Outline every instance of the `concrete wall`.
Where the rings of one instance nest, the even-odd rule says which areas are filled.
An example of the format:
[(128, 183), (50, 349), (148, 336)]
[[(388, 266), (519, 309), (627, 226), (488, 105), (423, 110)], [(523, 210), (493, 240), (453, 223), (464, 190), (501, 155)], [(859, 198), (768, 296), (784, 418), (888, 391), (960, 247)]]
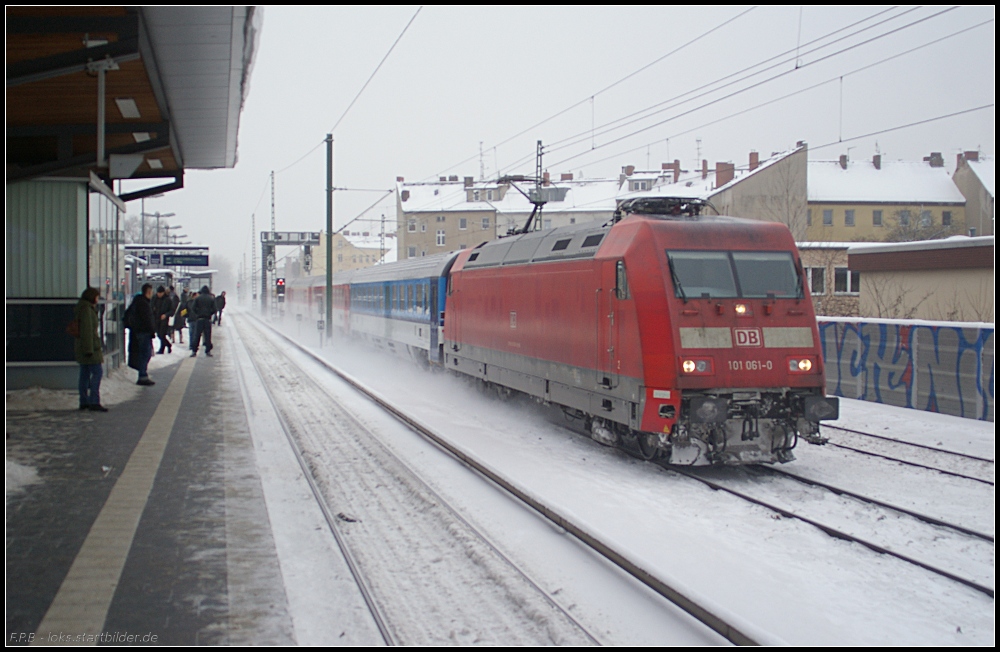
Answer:
[(992, 325), (971, 323), (939, 323), (893, 320), (820, 319), (819, 326), (822, 350), (826, 366), (827, 392), (833, 395), (994, 422), (995, 363), (994, 352), (994, 329)]

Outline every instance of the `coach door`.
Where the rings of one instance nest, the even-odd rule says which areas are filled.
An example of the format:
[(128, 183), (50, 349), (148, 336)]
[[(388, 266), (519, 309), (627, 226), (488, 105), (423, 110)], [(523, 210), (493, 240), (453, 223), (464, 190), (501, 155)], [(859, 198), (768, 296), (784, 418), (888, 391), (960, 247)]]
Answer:
[(617, 387), (619, 380), (619, 301), (623, 296), (622, 287), (627, 292), (624, 275), (624, 261), (607, 261), (602, 264), (600, 289), (598, 291), (598, 345), (597, 384), (601, 387), (608, 389)]

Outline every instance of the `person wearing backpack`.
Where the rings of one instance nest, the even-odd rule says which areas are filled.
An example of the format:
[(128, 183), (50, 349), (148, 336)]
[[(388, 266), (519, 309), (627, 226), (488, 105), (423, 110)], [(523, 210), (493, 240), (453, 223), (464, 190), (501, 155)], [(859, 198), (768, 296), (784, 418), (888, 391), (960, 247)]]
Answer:
[(76, 361), (80, 364), (79, 387), (80, 402), (79, 409), (102, 412), (109, 410), (100, 403), (100, 387), (103, 375), (103, 348), (99, 330), (99, 321), (97, 307), (100, 291), (93, 287), (88, 287), (82, 293), (80, 299), (74, 309), (74, 318), (75, 326), (70, 326), (75, 333), (74, 349)]

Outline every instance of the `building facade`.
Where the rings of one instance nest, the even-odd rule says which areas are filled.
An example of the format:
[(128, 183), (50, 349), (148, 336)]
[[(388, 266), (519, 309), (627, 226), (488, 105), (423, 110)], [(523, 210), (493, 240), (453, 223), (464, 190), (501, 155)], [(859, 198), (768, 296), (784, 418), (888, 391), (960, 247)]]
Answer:
[(934, 153), (923, 162), (897, 161), (883, 161), (881, 155), (875, 155), (871, 161), (852, 161), (842, 155), (838, 161), (809, 161), (808, 166), (808, 203), (805, 240), (826, 242), (877, 241), (890, 242), (934, 239), (966, 233), (965, 198), (949, 177), (940, 154)]
[(978, 236), (995, 235), (995, 159), (981, 157), (977, 151), (968, 151), (958, 155), (957, 165), (952, 179), (966, 200), (965, 212), (968, 235)]

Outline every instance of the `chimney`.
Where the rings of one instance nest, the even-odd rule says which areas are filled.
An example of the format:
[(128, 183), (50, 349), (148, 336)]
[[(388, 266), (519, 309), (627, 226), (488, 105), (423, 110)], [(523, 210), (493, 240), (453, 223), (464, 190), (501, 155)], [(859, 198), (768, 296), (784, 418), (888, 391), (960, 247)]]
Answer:
[(408, 200), (410, 195), (410, 191), (408, 190), (403, 190), (401, 193), (401, 200), (404, 202)]
[(402, 183), (404, 182), (404, 177), (402, 176), (397, 176), (396, 179), (397, 182)]
[(841, 168), (845, 170), (847, 169), (848, 158), (846, 154), (842, 155), (840, 155), (839, 162)]
[(708, 171), (708, 161), (703, 159), (702, 164), (702, 169), (701, 173), (702, 175), (702, 179), (707, 179)]
[(673, 178), (672, 183), (677, 183), (679, 179), (680, 171), (680, 164), (679, 160), (675, 159), (672, 163), (662, 163), (660, 168), (664, 171), (668, 171), (668, 170), (673, 172)]
[(550, 184), (550, 173), (547, 171), (543, 173), (543, 185), (545, 186), (549, 186)]
[(634, 165), (628, 165), (623, 167), (622, 171), (625, 176), (630, 176), (634, 173), (635, 167)]
[(944, 166), (943, 155), (939, 152), (933, 152), (928, 156), (923, 158), (923, 160), (929, 163), (930, 167), (935, 168)]
[(806, 146), (807, 145), (806, 141), (801, 140), (796, 142), (796, 148), (801, 148)]
[(448, 177), (448, 181), (451, 182), (457, 182), (458, 180), (458, 176), (456, 175), (451, 175)]
[(880, 170), (881, 168), (881, 155), (879, 154), (875, 154), (872, 159), (873, 165), (875, 169)]
[(966, 161), (978, 161), (979, 159), (978, 155), (978, 151), (964, 151), (964, 157)]
[(469, 188), (473, 186), (474, 182), (474, 177), (468, 176), (464, 178), (464, 186), (465, 188)]
[(573, 179), (573, 174), (571, 173), (561, 173), (560, 181), (572, 181)]
[(445, 176), (440, 176), (439, 179), (440, 182), (445, 182), (447, 181), (447, 177)]
[(751, 151), (749, 155), (749, 171), (755, 170), (759, 165), (759, 153), (755, 151)]
[(715, 188), (719, 188), (733, 180), (734, 176), (735, 167), (734, 163), (718, 162), (716, 164), (716, 169)]

